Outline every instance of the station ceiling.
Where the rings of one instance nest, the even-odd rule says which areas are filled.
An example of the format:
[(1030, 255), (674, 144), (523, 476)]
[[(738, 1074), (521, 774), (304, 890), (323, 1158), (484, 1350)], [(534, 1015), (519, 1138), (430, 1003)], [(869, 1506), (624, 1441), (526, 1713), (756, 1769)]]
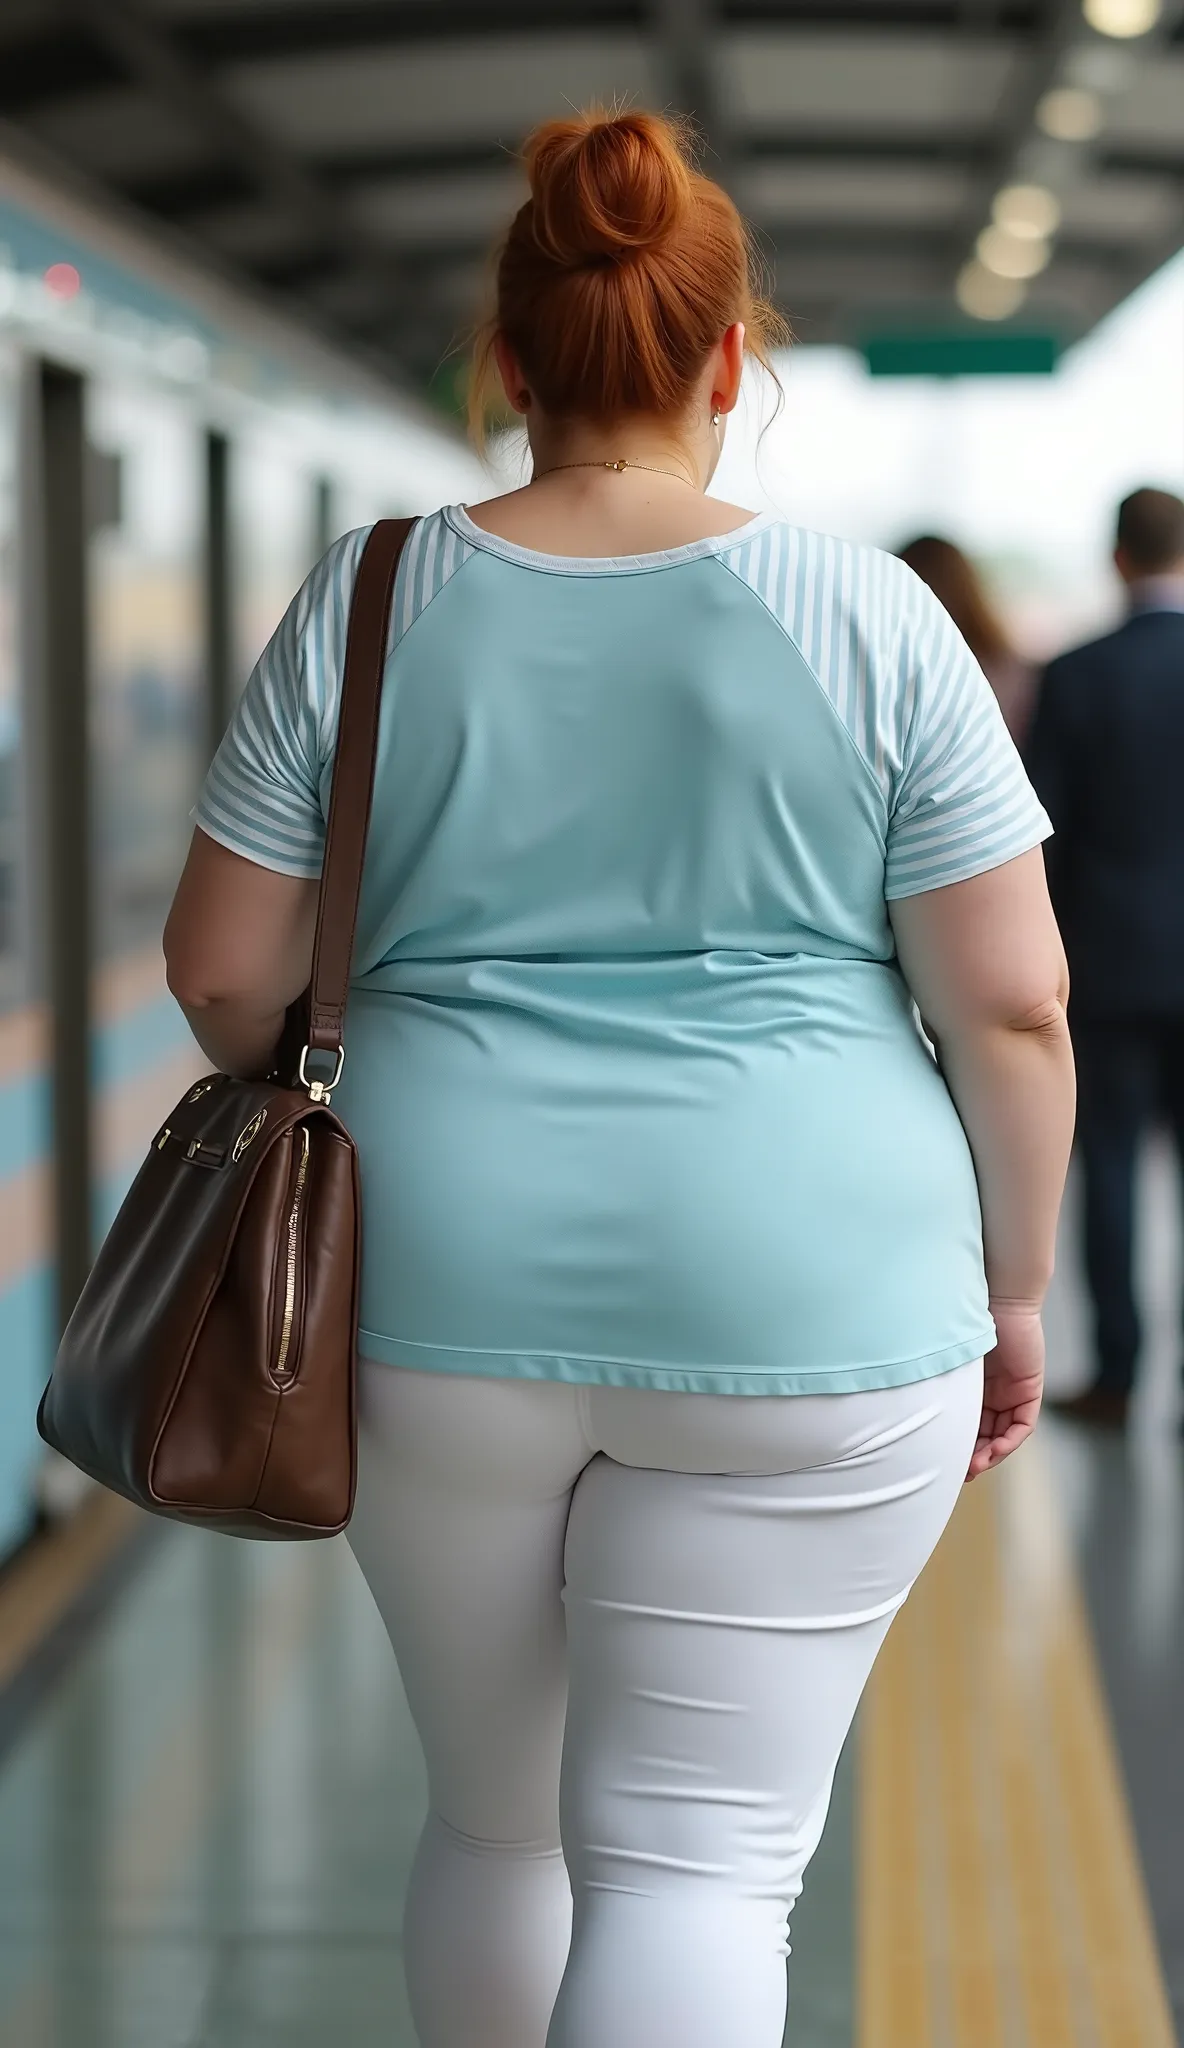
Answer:
[[(286, 302), (290, 311), (421, 386), (439, 377), (481, 303), (489, 244), (523, 195), (513, 151), (535, 120), (595, 99), (674, 107), (694, 114), (707, 143), (706, 166), (726, 184), (759, 231), (782, 305), (803, 342), (858, 339), (885, 326), (1006, 325), (1051, 329), (1067, 340), (1083, 333), (1184, 242), (1184, 0), (1039, 0), (377, 0), (0, 0), (0, 121), (216, 262)], [(984, 245), (994, 262), (1044, 265), (1029, 281), (1001, 276), (975, 255), (998, 193), (1019, 184), (1053, 194), (1037, 233)], [(1139, 37), (1098, 34), (1085, 14), (1140, 12), (1159, 17)]]

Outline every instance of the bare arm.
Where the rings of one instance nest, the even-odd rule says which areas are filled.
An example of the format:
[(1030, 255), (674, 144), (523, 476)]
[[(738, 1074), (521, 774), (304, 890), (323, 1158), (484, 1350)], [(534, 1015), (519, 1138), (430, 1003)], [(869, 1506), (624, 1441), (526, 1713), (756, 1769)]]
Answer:
[[(1035, 849), (984, 875), (890, 905), (902, 970), (938, 1050), (942, 1070), (967, 1134), (980, 1188), (988, 1287), (1001, 1341), (995, 1369), (1013, 1382), (1016, 1401), (995, 1411), (1013, 1418), (975, 1454), (979, 1471), (1008, 1453), (1030, 1430), (1038, 1407), (1044, 1348), (1036, 1349), (1040, 1307), (1053, 1271), (1057, 1221), (1068, 1163), (1075, 1111), (1074, 1071), (1066, 1017), (1069, 975), (1049, 899), (1041, 850)], [(1026, 1426), (1011, 1413), (1022, 1406), (1027, 1414)]]
[(168, 981), (202, 1050), (220, 1070), (242, 1076), (261, 1073), (277, 1043), (288, 1004), (302, 993), (309, 980), (319, 883), (278, 874), (230, 851), (197, 829), (166, 925), (164, 943)]

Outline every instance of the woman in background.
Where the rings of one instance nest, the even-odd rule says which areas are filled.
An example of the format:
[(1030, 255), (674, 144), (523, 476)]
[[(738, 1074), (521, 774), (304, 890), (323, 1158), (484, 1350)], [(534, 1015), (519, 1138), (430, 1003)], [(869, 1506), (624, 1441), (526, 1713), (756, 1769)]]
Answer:
[(925, 534), (900, 550), (900, 559), (929, 587), (948, 613), (986, 675), (998, 701), (1008, 730), (1018, 747), (1024, 742), (1033, 704), (1035, 680), (1031, 667), (1019, 656), (989, 598), (978, 570), (967, 556), (950, 540)]

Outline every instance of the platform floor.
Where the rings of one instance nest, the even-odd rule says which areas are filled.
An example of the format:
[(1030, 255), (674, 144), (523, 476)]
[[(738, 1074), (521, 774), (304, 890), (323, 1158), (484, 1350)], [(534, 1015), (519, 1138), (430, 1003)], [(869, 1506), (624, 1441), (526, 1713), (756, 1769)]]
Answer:
[[(1145, 1289), (1152, 1313), (1138, 1412), (1126, 1441), (1045, 1424), (1037, 1443), (988, 1484), (969, 1489), (941, 1548), (888, 1642), (841, 1770), (830, 1822), (795, 1920), (789, 2033), (791, 2048), (1170, 2048), (1184, 2022), (1184, 1770), (1184, 1450), (1176, 1431), (1177, 1195), (1168, 1160), (1153, 1154), (1146, 1171)], [(154, 1527), (94, 1626), (47, 1681), (43, 1655), (0, 1606), (0, 2043), (13, 2048), (414, 2048), (399, 1951), (401, 1896), (425, 1798), (421, 1762), (393, 1659), (347, 1546), (272, 1548)], [(1082, 1300), (1069, 1235), (1048, 1320), (1053, 1385), (1082, 1378)], [(113, 1521), (98, 1516), (94, 1544), (118, 1550)]]

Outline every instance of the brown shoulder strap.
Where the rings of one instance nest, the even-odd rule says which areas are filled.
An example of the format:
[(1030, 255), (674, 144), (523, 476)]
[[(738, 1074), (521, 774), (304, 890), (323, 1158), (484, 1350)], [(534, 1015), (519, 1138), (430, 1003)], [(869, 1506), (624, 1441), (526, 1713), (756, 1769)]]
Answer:
[(336, 750), (308, 1000), (307, 1048), (336, 1056), (340, 1053), (365, 848), (372, 799), (378, 727), (391, 607), (398, 564), (414, 519), (377, 521), (365, 544), (355, 584), (349, 617)]

